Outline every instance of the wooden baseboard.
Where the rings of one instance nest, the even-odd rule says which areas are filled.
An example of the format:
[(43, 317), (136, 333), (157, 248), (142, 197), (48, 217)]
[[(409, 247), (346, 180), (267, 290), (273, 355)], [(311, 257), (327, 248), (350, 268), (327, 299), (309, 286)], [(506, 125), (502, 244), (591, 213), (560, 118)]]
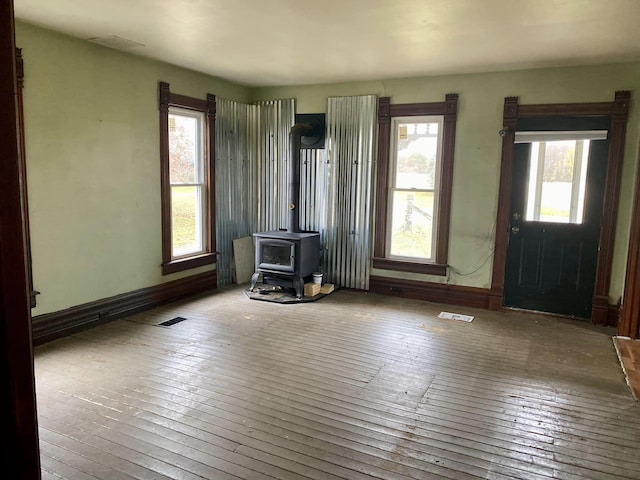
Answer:
[(621, 305), (621, 300), (616, 304), (609, 304), (609, 297), (599, 296), (595, 296), (592, 307), (592, 313), (591, 320), (593, 324), (605, 326), (617, 326), (620, 315)]
[[(492, 290), (479, 288), (400, 279), (389, 277), (371, 276), (369, 291), (385, 295), (422, 300), (438, 303), (474, 307), (493, 310), (502, 310), (502, 295), (496, 295)], [(596, 313), (592, 319), (592, 323), (609, 326), (617, 326), (620, 315), (621, 302), (617, 304), (607, 304)], [(594, 319), (600, 319), (598, 324)]]
[(369, 291), (385, 295), (422, 300), (439, 303), (473, 307), (488, 309), (490, 304), (490, 290), (481, 288), (425, 282), (377, 276), (370, 277)]
[(37, 316), (32, 319), (32, 332), (34, 345), (39, 345), (69, 335), (73, 333), (137, 313), (200, 293), (217, 288), (217, 272), (213, 270), (154, 286), (145, 288), (84, 304), (60, 311)]
[(608, 304), (607, 321), (607, 326), (618, 327), (619, 320), (621, 313), (621, 303), (620, 301), (616, 304)]

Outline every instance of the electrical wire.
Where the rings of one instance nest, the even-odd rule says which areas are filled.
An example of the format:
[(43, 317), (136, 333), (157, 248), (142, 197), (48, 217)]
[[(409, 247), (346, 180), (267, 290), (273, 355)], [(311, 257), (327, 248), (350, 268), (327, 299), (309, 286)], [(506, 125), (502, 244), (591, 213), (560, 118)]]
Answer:
[[(471, 271), (465, 273), (459, 270), (453, 266), (447, 263), (448, 270), (450, 270), (459, 276), (463, 277), (472, 275), (482, 269), (487, 263), (494, 255), (494, 251), (493, 240), (495, 237), (495, 233), (497, 225), (497, 218), (492, 224), (491, 228), (489, 232), (489, 237), (491, 240), (489, 246), (490, 253), (479, 266)], [(447, 275), (447, 283), (449, 283), (449, 272)]]
[(449, 264), (447, 265), (449, 269), (455, 273), (459, 276), (468, 276), (473, 274), (477, 272), (485, 266), (490, 259), (494, 256), (493, 252), (491, 252), (479, 266), (473, 270), (469, 272), (464, 273)]

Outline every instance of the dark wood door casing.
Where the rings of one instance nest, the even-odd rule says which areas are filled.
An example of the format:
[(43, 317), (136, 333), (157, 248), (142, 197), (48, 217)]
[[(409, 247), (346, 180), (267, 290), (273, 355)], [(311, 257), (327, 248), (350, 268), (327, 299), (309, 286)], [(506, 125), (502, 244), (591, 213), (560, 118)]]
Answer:
[(40, 479), (40, 472), (32, 345), (25, 243), (23, 227), (23, 193), (21, 187), (21, 165), (17, 95), (16, 61), (13, 2), (0, 2), (0, 112), (0, 189), (2, 196), (0, 203), (0, 459), (0, 477), (16, 479)]
[[(532, 143), (523, 143), (515, 145), (509, 225), (511, 229), (508, 242), (503, 302), (505, 306), (572, 316), (579, 318), (591, 318), (592, 305), (606, 174), (609, 139), (590, 141), (586, 175), (586, 191), (583, 218), (580, 223), (549, 222), (543, 219), (525, 220)], [(518, 121), (517, 131), (547, 131), (608, 130), (611, 122), (605, 117), (571, 118), (562, 117), (523, 119)]]
[(17, 95), (20, 145), (21, 165), (21, 182), (23, 214), (23, 226), (26, 245), (27, 265), (27, 270), (30, 299), (30, 305), (33, 310), (37, 304), (36, 297), (40, 292), (35, 291), (33, 282), (32, 263), (28, 197), (25, 136), (24, 121), (24, 102), (23, 98), (24, 84), (24, 65), (21, 48), (16, 48), (16, 64), (17, 84), (18, 88)]
[(597, 324), (606, 324), (609, 307), (609, 292), (615, 235), (626, 130), (630, 99), (630, 91), (616, 91), (614, 101), (593, 103), (518, 105), (518, 97), (505, 97), (503, 119), (504, 135), (502, 141), (502, 157), (501, 161), (493, 268), (489, 303), (492, 310), (500, 310), (503, 306), (504, 285), (509, 228), (509, 220), (514, 151), (514, 137), (517, 119), (522, 118), (547, 117), (607, 117), (611, 119), (610, 137), (603, 211), (591, 321)]
[(636, 168), (635, 188), (632, 206), (632, 213), (626, 270), (625, 282), (622, 307), (620, 315), (620, 321), (618, 325), (618, 335), (625, 336), (635, 339), (640, 338), (640, 154), (639, 152)]

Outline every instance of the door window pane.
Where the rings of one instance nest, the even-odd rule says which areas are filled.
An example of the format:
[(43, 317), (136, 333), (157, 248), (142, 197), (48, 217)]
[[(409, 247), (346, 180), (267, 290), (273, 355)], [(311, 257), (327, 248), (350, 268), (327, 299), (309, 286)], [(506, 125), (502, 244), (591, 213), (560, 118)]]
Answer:
[(590, 140), (563, 140), (561, 141), (533, 142), (531, 146), (525, 220), (533, 221), (581, 224), (583, 221), (589, 148)]

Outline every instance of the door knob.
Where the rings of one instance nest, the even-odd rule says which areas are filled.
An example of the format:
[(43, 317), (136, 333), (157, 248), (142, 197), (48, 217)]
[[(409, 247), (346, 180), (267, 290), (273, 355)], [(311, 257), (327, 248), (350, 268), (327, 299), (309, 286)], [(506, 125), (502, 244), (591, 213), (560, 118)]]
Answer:
[(517, 234), (519, 232), (520, 228), (518, 226), (514, 226), (511, 228), (511, 232), (514, 234)]

